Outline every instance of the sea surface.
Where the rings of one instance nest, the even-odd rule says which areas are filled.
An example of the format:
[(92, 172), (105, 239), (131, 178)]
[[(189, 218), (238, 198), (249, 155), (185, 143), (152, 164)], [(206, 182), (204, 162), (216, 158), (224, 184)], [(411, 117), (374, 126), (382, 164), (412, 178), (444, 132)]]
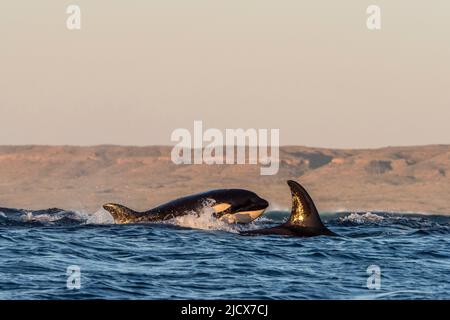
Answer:
[(377, 212), (355, 212), (321, 213), (324, 223), (340, 237), (291, 238), (276, 236), (241, 236), (239, 230), (262, 228), (281, 223), (289, 216), (288, 211), (272, 211), (250, 225), (232, 226), (219, 222), (206, 213), (196, 216), (191, 215), (161, 224), (115, 225), (107, 212), (102, 210), (94, 213), (86, 213), (53, 209), (34, 211), (0, 208), (0, 299), (450, 299), (450, 216)]

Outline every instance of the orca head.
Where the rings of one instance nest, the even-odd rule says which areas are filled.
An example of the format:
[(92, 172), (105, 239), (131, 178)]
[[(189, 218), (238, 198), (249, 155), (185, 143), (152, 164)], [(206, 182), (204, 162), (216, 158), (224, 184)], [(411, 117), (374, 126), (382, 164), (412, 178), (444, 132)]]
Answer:
[(213, 199), (216, 201), (213, 207), (215, 211), (215, 216), (222, 221), (229, 223), (248, 223), (261, 216), (269, 205), (268, 201), (260, 197), (255, 193), (248, 190), (240, 189), (230, 189), (222, 191), (224, 192)]

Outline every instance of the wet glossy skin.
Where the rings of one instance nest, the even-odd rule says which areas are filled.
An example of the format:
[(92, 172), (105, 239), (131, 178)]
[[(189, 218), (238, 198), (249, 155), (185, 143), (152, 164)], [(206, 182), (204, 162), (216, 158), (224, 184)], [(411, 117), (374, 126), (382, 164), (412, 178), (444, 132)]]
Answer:
[[(267, 201), (261, 198), (253, 192), (242, 189), (219, 189), (201, 193), (195, 194), (176, 199), (144, 212), (137, 212), (118, 204), (107, 204), (103, 207), (111, 213), (117, 223), (128, 223), (151, 222), (162, 221), (192, 213), (198, 213), (205, 209), (210, 208), (214, 210), (215, 217), (231, 223), (237, 222), (241, 222), (245, 223), (255, 219), (264, 212), (269, 205)], [(238, 213), (243, 213), (240, 215), (233, 216)]]
[(278, 226), (257, 230), (241, 232), (244, 235), (278, 235), (296, 237), (309, 237), (322, 235), (333, 236), (337, 235), (331, 231), (323, 224), (313, 201), (305, 189), (297, 182), (290, 180), (289, 179), (288, 184), (291, 190), (292, 200), (292, 205), (291, 214), (287, 222)]

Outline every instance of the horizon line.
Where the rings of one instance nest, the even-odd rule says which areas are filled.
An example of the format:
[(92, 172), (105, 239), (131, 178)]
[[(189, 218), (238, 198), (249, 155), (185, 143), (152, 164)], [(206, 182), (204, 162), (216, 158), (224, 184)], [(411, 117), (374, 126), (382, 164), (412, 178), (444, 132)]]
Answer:
[[(172, 148), (176, 145), (161, 144), (147, 145), (140, 145), (108, 144), (79, 145), (73, 144), (0, 144), (0, 147), (64, 147), (85, 148), (108, 147), (123, 147), (142, 148), (157, 147)], [(280, 145), (279, 148), (300, 147), (308, 148), (313, 149), (322, 149), (345, 150), (372, 150), (394, 148), (409, 148), (432, 147), (450, 147), (450, 144), (441, 144), (436, 144), (408, 145), (389, 145), (378, 147), (354, 147), (356, 148), (348, 147), (320, 147), (305, 145), (297, 144), (299, 145), (290, 144)], [(247, 145), (237, 145), (236, 147), (240, 147), (251, 148)], [(271, 148), (272, 146), (268, 144), (267, 148)], [(220, 145), (223, 147), (227, 147), (227, 145)], [(258, 146), (253, 146), (253, 148), (258, 148)], [(189, 148), (192, 150), (197, 148)]]

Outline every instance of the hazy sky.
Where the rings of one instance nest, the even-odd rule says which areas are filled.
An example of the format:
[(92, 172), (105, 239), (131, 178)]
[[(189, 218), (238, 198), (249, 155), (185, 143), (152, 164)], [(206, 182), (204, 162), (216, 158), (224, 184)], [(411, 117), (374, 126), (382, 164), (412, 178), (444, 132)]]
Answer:
[[(170, 133), (177, 128), (193, 128), (193, 120), (202, 120), (206, 128), (280, 128), (281, 143), (328, 147), (366, 147), (450, 143), (450, 1), (446, 0), (370, 0), (322, 1), (276, 0), (79, 0), (75, 1), (47, 0), (1, 0), (0, 8), (0, 144), (118, 144), (137, 145), (170, 144)], [(382, 30), (373, 32), (366, 28), (366, 7), (371, 4), (381, 5), (382, 13)], [(77, 3), (81, 8), (82, 24), (80, 31), (69, 31), (66, 27), (66, 6)]]

